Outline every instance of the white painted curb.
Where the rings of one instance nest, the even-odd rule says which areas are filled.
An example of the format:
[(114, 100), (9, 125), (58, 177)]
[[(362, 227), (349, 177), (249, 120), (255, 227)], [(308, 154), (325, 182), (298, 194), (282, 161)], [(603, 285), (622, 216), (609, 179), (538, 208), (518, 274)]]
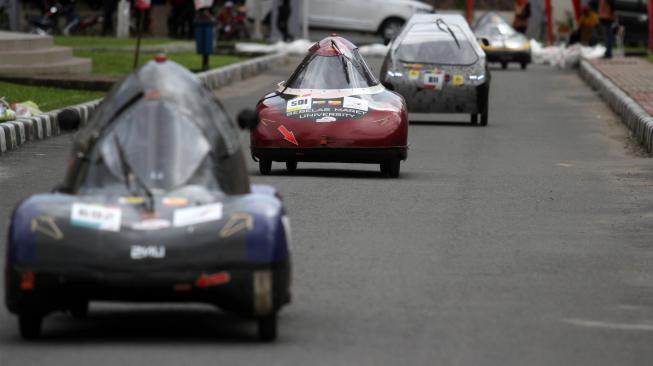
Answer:
[[(102, 98), (92, 101), (51, 111), (34, 117), (17, 119), (17, 120), (0, 123), (0, 155), (8, 151), (13, 150), (30, 141), (41, 140), (60, 134), (59, 124), (57, 119), (58, 113), (65, 109), (73, 109), (79, 113), (81, 125), (85, 125), (92, 113), (100, 105)], [(217, 89), (257, 75), (277, 65), (285, 63), (287, 56), (285, 52), (271, 55), (263, 56), (197, 74), (203, 83), (211, 89)]]
[(632, 132), (635, 137), (645, 146), (648, 152), (653, 152), (653, 117), (646, 112), (640, 105), (601, 73), (586, 60), (581, 60), (579, 72), (580, 76), (590, 86), (598, 91), (601, 96), (612, 109), (621, 117), (623, 121)]

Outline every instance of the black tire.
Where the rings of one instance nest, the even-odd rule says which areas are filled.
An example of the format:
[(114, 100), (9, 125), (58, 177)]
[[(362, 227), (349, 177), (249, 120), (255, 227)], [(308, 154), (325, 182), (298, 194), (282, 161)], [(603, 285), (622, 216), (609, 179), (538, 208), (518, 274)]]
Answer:
[(287, 161), (286, 163), (286, 167), (289, 172), (295, 172), (297, 168), (298, 163), (296, 162), (298, 161)]
[(507, 62), (501, 62), (501, 68), (504, 70), (506, 70), (508, 66)]
[(520, 65), (522, 70), (526, 70), (527, 69), (528, 63), (526, 62), (521, 62), (521, 64)]
[(396, 35), (398, 35), (405, 22), (404, 20), (397, 18), (391, 18), (384, 21), (380, 28), (379, 32), (381, 36), (382, 36), (384, 40), (384, 44), (389, 44)]
[(265, 175), (269, 175), (271, 174), (272, 162), (271, 160), (259, 159), (259, 168), (260, 174)]
[(278, 315), (274, 314), (263, 318), (259, 318), (257, 321), (258, 335), (259, 340), (268, 342), (269, 341), (274, 341), (277, 337), (277, 316)]
[(43, 316), (39, 314), (31, 313), (24, 313), (19, 315), (19, 327), (20, 333), (23, 339), (28, 340), (34, 340), (40, 338), (42, 328)]
[(478, 114), (474, 113), (472, 113), (470, 119), (470, 123), (473, 125), (477, 125), (478, 121)]
[(480, 125), (483, 126), (487, 126), (488, 122), (488, 113), (486, 110), (486, 112), (481, 114), (481, 118)]
[(381, 164), (381, 169), (383, 174), (386, 176), (390, 178), (398, 178), (400, 173), (400, 165), (401, 161), (398, 159), (392, 159), (388, 161)]
[(79, 301), (74, 303), (69, 310), (72, 316), (79, 319), (82, 319), (87, 317), (89, 312), (89, 301), (85, 300), (81, 300)]

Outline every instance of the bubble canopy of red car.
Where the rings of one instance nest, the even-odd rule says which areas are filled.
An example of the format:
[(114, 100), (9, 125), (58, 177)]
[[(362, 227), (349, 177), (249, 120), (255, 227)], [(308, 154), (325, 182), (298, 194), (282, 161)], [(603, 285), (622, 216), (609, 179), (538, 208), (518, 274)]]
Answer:
[(346, 89), (367, 88), (380, 84), (373, 73), (358, 51), (358, 47), (344, 38), (336, 36), (330, 36), (314, 44), (309, 50), (308, 54), (303, 60), (285, 84), (290, 88), (295, 89)]

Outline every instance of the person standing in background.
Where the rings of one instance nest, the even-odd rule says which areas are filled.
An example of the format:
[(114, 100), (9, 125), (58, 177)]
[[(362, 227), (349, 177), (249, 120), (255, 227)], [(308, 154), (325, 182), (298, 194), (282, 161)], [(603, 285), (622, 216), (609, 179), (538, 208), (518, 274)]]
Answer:
[(289, 42), (293, 40), (293, 37), (289, 34), (288, 23), (291, 13), (291, 7), (290, 0), (281, 0), (281, 3), (279, 7), (278, 15), (277, 26), (279, 30), (282, 33), (284, 42)]
[(114, 14), (116, 10), (117, 6), (117, 0), (102, 0), (103, 11), (102, 30), (102, 36), (114, 36), (114, 26), (113, 22)]
[(515, 0), (515, 16), (513, 22), (513, 26), (515, 30), (523, 34), (525, 34), (527, 30), (528, 26), (528, 22), (531, 14), (530, 4), (529, 0)]
[(599, 18), (601, 26), (603, 33), (604, 43), (606, 50), (603, 58), (608, 59), (612, 58), (612, 50), (614, 37), (613, 30), (613, 26), (616, 19), (615, 15), (614, 6), (614, 0), (599, 0)]

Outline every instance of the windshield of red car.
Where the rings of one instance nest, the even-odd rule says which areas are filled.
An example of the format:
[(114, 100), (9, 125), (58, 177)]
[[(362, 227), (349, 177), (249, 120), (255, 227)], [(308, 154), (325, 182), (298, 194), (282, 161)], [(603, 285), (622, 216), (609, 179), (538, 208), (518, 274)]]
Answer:
[(453, 65), (469, 65), (474, 63), (478, 60), (478, 56), (468, 38), (462, 30), (456, 25), (450, 25), (447, 27), (438, 27), (438, 24), (434, 22), (430, 23), (418, 23), (413, 25), (399, 45), (396, 51), (397, 56), (400, 61), (408, 63), (419, 63)]
[(358, 52), (358, 50), (355, 50), (350, 53), (351, 57), (340, 54), (329, 56), (318, 55), (314, 53), (307, 56), (292, 75), (287, 82), (287, 87), (295, 89), (341, 89), (364, 88), (375, 86), (379, 83), (369, 68)]

